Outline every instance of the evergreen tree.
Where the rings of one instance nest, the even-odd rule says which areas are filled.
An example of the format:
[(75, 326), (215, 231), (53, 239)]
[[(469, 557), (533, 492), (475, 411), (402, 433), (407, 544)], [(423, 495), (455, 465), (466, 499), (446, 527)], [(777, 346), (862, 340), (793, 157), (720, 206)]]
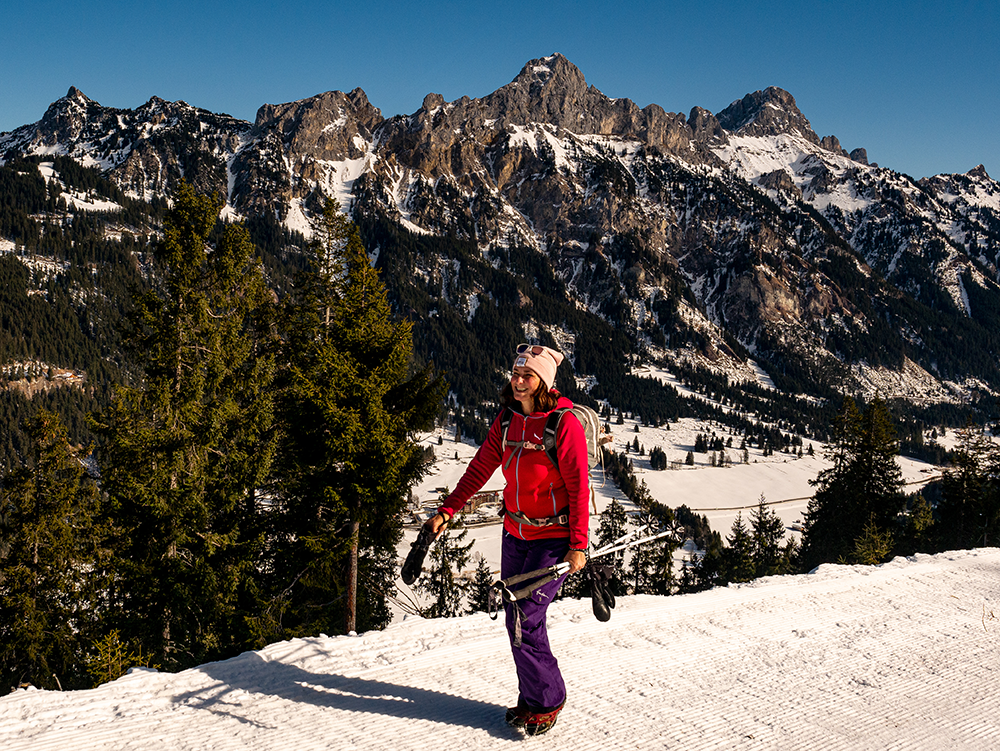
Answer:
[(468, 613), (489, 612), (490, 593), (493, 587), (494, 581), (493, 573), (485, 557), (480, 554), (476, 554), (478, 559), (474, 576), (471, 582), (468, 598), (469, 604)]
[(245, 228), (226, 226), (214, 248), (208, 244), (220, 212), (220, 202), (197, 194), (183, 182), (177, 188), (174, 207), (164, 222), (164, 239), (154, 248), (158, 287), (137, 297), (128, 338), (144, 376), (138, 385), (119, 389), (112, 404), (93, 420), (95, 430), (104, 438), (102, 478), (117, 536), (116, 585), (112, 593), (124, 641), (141, 645), (150, 657), (168, 669), (187, 666), (232, 654), (253, 645), (243, 611), (255, 611), (256, 567), (262, 550), (261, 501), (258, 495), (271, 461), (273, 355), (270, 349), (271, 299)]
[(673, 531), (672, 535), (632, 548), (628, 566), (628, 571), (632, 594), (653, 594), (666, 595), (671, 594), (674, 586), (673, 573), (673, 555), (680, 542), (680, 529), (675, 520), (672, 510), (650, 498), (647, 502), (646, 509), (639, 518), (638, 524), (644, 535), (650, 535), (669, 530)]
[(1000, 450), (981, 429), (970, 425), (958, 431), (958, 445), (952, 455), (951, 466), (943, 472), (942, 496), (938, 505), (937, 538), (940, 549), (958, 549), (996, 544), (1000, 511)]
[(668, 462), (666, 452), (661, 447), (657, 446), (650, 451), (650, 467), (654, 470), (666, 470)]
[(807, 570), (825, 562), (847, 561), (852, 557), (856, 542), (870, 524), (874, 530), (891, 534), (897, 525), (897, 518), (905, 504), (901, 471), (896, 461), (897, 448), (894, 429), (885, 403), (877, 399), (870, 403), (863, 413), (859, 413), (853, 401), (848, 398), (836, 421), (829, 456), (833, 465), (822, 471), (812, 484), (818, 488), (807, 509), (801, 554), (802, 563)]
[(904, 528), (898, 539), (896, 553), (898, 555), (911, 555), (916, 552), (933, 553), (933, 542), (934, 524), (932, 507), (920, 493), (911, 498)]
[(732, 524), (730, 536), (726, 539), (728, 544), (724, 551), (723, 560), (724, 564), (723, 573), (724, 579), (729, 582), (744, 582), (751, 581), (755, 575), (755, 569), (753, 556), (754, 548), (754, 540), (740, 512)]
[(880, 529), (871, 519), (864, 527), (861, 535), (855, 540), (850, 562), (865, 565), (877, 565), (886, 561), (892, 549), (893, 541), (891, 533), (884, 529)]
[(56, 415), (42, 410), (24, 426), (31, 445), (27, 463), (7, 476), (0, 491), (0, 679), (6, 688), (25, 682), (47, 689), (87, 687), (89, 682), (83, 665), (99, 636), (103, 559), (96, 522), (100, 493), (68, 443), (67, 433)]
[[(627, 530), (627, 518), (624, 508), (616, 499), (612, 500), (600, 515), (600, 521), (597, 533), (597, 548), (604, 547), (624, 536)], [(625, 577), (624, 568), (625, 551), (621, 550), (603, 557), (602, 562), (607, 563), (612, 563), (614, 567), (614, 574), (612, 580), (612, 588), (615, 593), (622, 593), (626, 591), (624, 584)]]
[(430, 427), (443, 399), (444, 383), (427, 369), (413, 372), (411, 324), (393, 320), (385, 289), (372, 266), (354, 224), (328, 202), (317, 239), (310, 247), (310, 266), (299, 279), (286, 305), (283, 321), (285, 336), (279, 415), (284, 431), (272, 485), (278, 519), (270, 569), (272, 598), (258, 626), (264, 640), (318, 632), (332, 633), (379, 628), (389, 623), (384, 594), (392, 590), (395, 576), (388, 569), (370, 570), (369, 563), (393, 555), (402, 533), (402, 516), (410, 486), (423, 472), (424, 458), (411, 433)]
[(755, 577), (760, 577), (789, 572), (782, 569), (782, 543), (785, 533), (785, 526), (778, 514), (768, 507), (762, 493), (757, 507), (750, 512), (750, 527), (752, 543), (752, 555)]
[(469, 531), (462, 526), (460, 519), (456, 519), (452, 525), (440, 534), (430, 553), (431, 562), (429, 574), (418, 582), (417, 588), (432, 596), (432, 602), (424, 611), (425, 617), (456, 617), (464, 614), (463, 603), (471, 588), (471, 582), (459, 576), (468, 564), (473, 542), (464, 543)]
[(700, 557), (692, 554), (683, 572), (680, 587), (681, 593), (689, 593), (709, 589), (725, 582), (727, 564), (725, 547), (720, 534), (712, 530), (705, 537), (703, 551)]

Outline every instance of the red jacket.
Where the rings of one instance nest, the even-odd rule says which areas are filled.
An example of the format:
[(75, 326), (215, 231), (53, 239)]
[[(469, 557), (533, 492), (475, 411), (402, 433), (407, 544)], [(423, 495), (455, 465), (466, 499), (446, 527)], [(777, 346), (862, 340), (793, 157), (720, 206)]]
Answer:
[[(486, 440), (479, 449), (452, 493), (446, 498), (439, 509), (453, 516), (489, 479), (498, 466), (505, 464), (503, 472), (506, 482), (503, 494), (505, 509), (535, 519), (556, 516), (568, 511), (569, 527), (560, 526), (536, 527), (513, 520), (509, 514), (505, 514), (504, 524), (506, 532), (526, 540), (569, 537), (570, 547), (584, 549), (588, 544), (590, 494), (586, 442), (582, 426), (574, 416), (567, 414), (560, 423), (556, 438), (559, 469), (555, 467), (543, 450), (524, 447), (503, 446), (501, 414), (493, 422)], [(541, 446), (548, 412), (537, 412), (525, 417), (515, 406), (507, 435), (507, 442), (523, 441)], [(560, 396), (557, 408), (570, 408), (573, 402)]]

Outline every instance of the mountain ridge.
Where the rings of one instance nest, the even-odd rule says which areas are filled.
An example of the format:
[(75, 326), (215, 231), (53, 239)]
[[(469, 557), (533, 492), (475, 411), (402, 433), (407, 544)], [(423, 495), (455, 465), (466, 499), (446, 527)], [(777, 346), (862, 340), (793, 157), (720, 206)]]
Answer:
[[(737, 99), (717, 115), (695, 106), (688, 116), (605, 96), (563, 54), (529, 60), (509, 83), (482, 98), (461, 97), (451, 102), (430, 92), (415, 113), (385, 118), (361, 88), (260, 107), (253, 123), (155, 97), (134, 111), (104, 108), (73, 87), (36, 122), (0, 136), (0, 161), (59, 153), (96, 168), (128, 194), (146, 200), (165, 196), (180, 177), (225, 199), (227, 217), (276, 216), (287, 228), (307, 233), (324, 200), (334, 199), (361, 224), (381, 264), (410, 268), (409, 276), (387, 274), (392, 293), (416, 316), (435, 308), (434, 297), (472, 323), (489, 295), (487, 267), (504, 268), (513, 249), (528, 248), (551, 269), (553, 297), (590, 312), (626, 336), (631, 354), (654, 361), (679, 360), (738, 379), (751, 355), (784, 379), (788, 391), (877, 395), (890, 373), (919, 373), (947, 402), (975, 404), (1000, 392), (1000, 366), (990, 363), (1000, 346), (990, 327), (1000, 319), (1000, 187), (979, 165), (964, 175), (935, 176), (918, 181), (869, 162), (864, 148), (846, 152), (834, 135), (819, 138), (789, 92), (772, 86)], [(515, 312), (524, 331), (560, 340), (572, 355), (583, 330), (570, 331), (565, 320), (540, 320), (538, 303)], [(443, 249), (397, 259), (405, 234), (435, 243), (465, 242), (476, 250), (464, 260)], [(428, 345), (421, 356), (439, 360), (447, 353)], [(894, 387), (886, 397), (902, 396), (908, 389)], [(395, 227), (391, 240), (378, 227)], [(523, 280), (537, 289), (537, 275)]]

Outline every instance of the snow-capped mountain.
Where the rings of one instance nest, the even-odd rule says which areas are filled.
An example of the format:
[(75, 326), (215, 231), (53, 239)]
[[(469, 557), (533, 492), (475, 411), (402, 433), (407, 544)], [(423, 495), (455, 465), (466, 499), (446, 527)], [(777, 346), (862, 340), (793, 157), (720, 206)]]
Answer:
[[(99, 169), (128, 194), (149, 200), (181, 178), (224, 197), (228, 217), (277, 216), (287, 227), (305, 232), (324, 201), (332, 197), (357, 220), (404, 309), (416, 318), (444, 306), (469, 323), (496, 299), (489, 271), (505, 272), (552, 297), (600, 318), (625, 335), (635, 356), (646, 359), (681, 359), (741, 378), (754, 379), (753, 357), (788, 391), (860, 393), (925, 401), (973, 401), (1000, 391), (1000, 285), (1000, 185), (980, 166), (965, 174), (914, 179), (869, 162), (863, 147), (846, 152), (835, 136), (818, 137), (790, 94), (774, 87), (747, 95), (716, 115), (697, 107), (686, 116), (603, 95), (565, 57), (558, 55), (530, 61), (510, 83), (481, 99), (446, 100), (430, 93), (415, 114), (385, 119), (360, 88), (260, 108), (254, 124), (155, 97), (137, 110), (106, 109), (74, 89), (52, 105), (39, 122), (0, 136), (0, 161), (33, 155), (64, 154)], [(550, 335), (571, 353), (582, 326), (541, 311), (522, 288), (521, 324), (527, 333)], [(400, 237), (419, 238), (423, 250), (416, 254)], [(410, 286), (425, 302), (415, 303), (400, 287)], [(441, 355), (428, 343), (426, 357)]]

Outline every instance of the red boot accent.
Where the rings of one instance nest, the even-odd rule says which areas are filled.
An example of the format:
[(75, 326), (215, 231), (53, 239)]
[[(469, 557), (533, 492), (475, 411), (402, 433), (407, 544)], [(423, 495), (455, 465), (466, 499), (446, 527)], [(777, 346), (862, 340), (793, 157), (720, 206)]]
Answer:
[(548, 731), (555, 725), (558, 716), (565, 703), (565, 699), (560, 706), (551, 711), (543, 713), (529, 713), (524, 722), (524, 727), (526, 734), (531, 736), (543, 734)]

